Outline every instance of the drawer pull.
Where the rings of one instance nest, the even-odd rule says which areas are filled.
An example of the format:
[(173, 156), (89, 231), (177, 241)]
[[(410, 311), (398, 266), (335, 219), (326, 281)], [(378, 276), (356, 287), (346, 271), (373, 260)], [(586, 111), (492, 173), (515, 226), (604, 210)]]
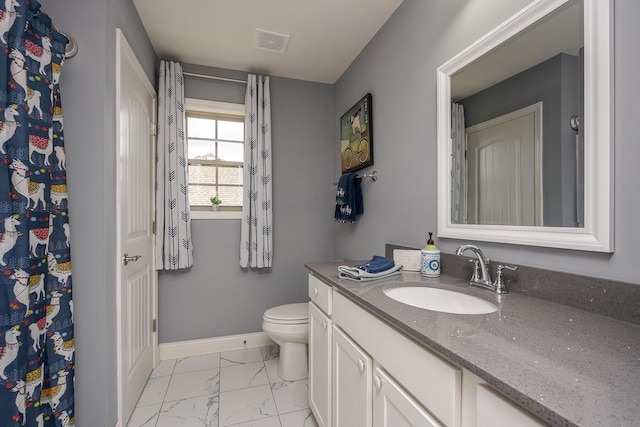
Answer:
[(313, 292), (315, 297), (316, 296), (318, 295), (318, 289), (316, 288), (315, 287)]
[(382, 387), (382, 382), (379, 376), (375, 375), (377, 376), (374, 376), (375, 385), (376, 389), (380, 390)]
[(327, 328), (327, 322), (325, 321), (324, 320), (322, 325), (324, 330), (328, 329)]
[(361, 372), (364, 372), (365, 366), (364, 362), (360, 359), (358, 361), (358, 365)]

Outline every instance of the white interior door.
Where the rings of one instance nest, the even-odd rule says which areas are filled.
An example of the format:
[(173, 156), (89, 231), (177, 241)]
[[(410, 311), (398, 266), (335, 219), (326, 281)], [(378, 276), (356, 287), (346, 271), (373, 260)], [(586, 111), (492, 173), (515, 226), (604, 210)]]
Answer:
[(117, 164), (118, 176), (117, 195), (119, 280), (117, 284), (119, 424), (125, 427), (157, 359), (157, 335), (155, 331), (155, 324), (157, 305), (157, 277), (153, 261), (154, 170), (155, 148), (155, 117), (156, 93), (120, 30), (117, 30), (117, 127), (118, 149)]
[(525, 226), (542, 225), (542, 163), (541, 158), (542, 102), (468, 128), (467, 129), (467, 223), (476, 224), (518, 225)]

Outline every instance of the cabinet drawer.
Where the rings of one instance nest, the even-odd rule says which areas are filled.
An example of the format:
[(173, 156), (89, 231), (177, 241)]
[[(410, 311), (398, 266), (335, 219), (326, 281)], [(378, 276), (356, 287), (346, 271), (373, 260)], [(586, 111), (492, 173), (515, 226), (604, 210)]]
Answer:
[(506, 399), (494, 391), (486, 385), (477, 385), (477, 427), (509, 427), (513, 426), (524, 427), (546, 427), (547, 425), (512, 402)]
[(312, 302), (328, 315), (332, 315), (332, 288), (311, 274), (309, 274), (309, 291), (308, 295)]
[(339, 293), (334, 291), (332, 304), (334, 325), (337, 324), (391, 375), (444, 425), (450, 427), (461, 427), (462, 373), (460, 369), (437, 356), (365, 310)]

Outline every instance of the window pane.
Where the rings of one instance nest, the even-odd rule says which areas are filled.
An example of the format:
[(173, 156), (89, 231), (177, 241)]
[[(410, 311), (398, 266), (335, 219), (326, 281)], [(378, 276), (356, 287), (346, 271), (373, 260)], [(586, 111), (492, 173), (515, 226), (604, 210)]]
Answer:
[(206, 207), (211, 205), (210, 198), (216, 196), (222, 200), (223, 210), (242, 207), (243, 187), (244, 129), (244, 120), (243, 116), (238, 116), (238, 120), (209, 112), (187, 111), (186, 137), (188, 156), (188, 188), (191, 206)]
[(243, 173), (242, 175), (243, 167), (231, 166), (233, 167), (220, 166), (218, 172), (219, 182), (220, 184), (235, 185), (243, 186)]
[(238, 162), (242, 162), (243, 160), (244, 145), (240, 143), (224, 142), (218, 142), (218, 155), (220, 160)]
[(215, 160), (215, 141), (207, 141), (188, 139), (188, 147), (187, 147), (189, 159), (202, 159)]
[(219, 193), (218, 197), (222, 200), (224, 206), (242, 206), (242, 195), (243, 191), (241, 187), (229, 187), (219, 186)]
[(189, 199), (190, 205), (194, 205), (205, 206), (211, 204), (210, 199), (211, 197), (215, 196), (215, 186), (209, 186), (189, 185)]
[(216, 167), (209, 165), (189, 165), (188, 170), (189, 185), (196, 184), (216, 184)]
[(215, 120), (211, 119), (191, 117), (187, 117), (187, 125), (188, 133), (190, 137), (206, 138), (213, 139), (215, 138)]
[(218, 120), (218, 137), (219, 139), (235, 141), (244, 141), (244, 122), (237, 122)]

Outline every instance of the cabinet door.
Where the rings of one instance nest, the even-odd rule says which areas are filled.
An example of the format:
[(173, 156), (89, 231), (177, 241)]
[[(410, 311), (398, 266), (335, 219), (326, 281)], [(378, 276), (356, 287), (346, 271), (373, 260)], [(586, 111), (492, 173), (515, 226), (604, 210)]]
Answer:
[(310, 407), (315, 417), (319, 427), (331, 427), (331, 402), (332, 352), (331, 354), (332, 321), (312, 303), (309, 303), (309, 366), (310, 370), (309, 387), (309, 399)]
[(333, 427), (370, 427), (372, 423), (372, 359), (350, 339), (347, 335), (334, 325), (333, 330)]
[(374, 391), (373, 394), (373, 427), (442, 427), (439, 423), (403, 389), (379, 367), (375, 367), (373, 378)]

